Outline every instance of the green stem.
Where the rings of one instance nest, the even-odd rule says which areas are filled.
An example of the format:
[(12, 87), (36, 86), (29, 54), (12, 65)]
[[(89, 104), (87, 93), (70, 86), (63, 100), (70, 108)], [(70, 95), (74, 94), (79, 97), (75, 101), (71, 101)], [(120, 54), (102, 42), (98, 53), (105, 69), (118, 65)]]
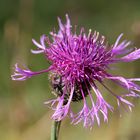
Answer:
[(61, 122), (62, 121), (54, 121), (52, 125), (51, 132), (51, 140), (58, 140), (59, 133)]

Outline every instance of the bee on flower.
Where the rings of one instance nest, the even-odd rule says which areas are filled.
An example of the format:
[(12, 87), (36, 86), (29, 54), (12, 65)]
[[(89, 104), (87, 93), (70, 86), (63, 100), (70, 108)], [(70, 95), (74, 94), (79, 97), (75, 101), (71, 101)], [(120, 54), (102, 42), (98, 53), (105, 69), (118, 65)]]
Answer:
[[(113, 107), (105, 100), (102, 94), (97, 85), (97, 84), (101, 84), (108, 92), (109, 96), (115, 97), (119, 107), (123, 105), (127, 107), (131, 110), (134, 105), (124, 97), (140, 97), (138, 93), (140, 90), (140, 86), (135, 83), (136, 81), (140, 81), (140, 78), (133, 78), (129, 79), (118, 75), (113, 75), (108, 72), (111, 66), (109, 65), (122, 62), (131, 62), (136, 60), (140, 58), (140, 49), (131, 49), (127, 47), (131, 45), (131, 42), (125, 40), (121, 42), (122, 34), (120, 34), (115, 43), (111, 45), (108, 44), (104, 36), (100, 35), (97, 31), (93, 32), (90, 29), (88, 34), (85, 33), (84, 28), (81, 28), (80, 33), (72, 32), (72, 26), (69, 18), (66, 14), (66, 22), (64, 25), (58, 17), (59, 28), (59, 32), (50, 32), (51, 39), (45, 35), (42, 35), (39, 43), (33, 39), (32, 41), (37, 48), (36, 50), (32, 50), (32, 53), (37, 54), (45, 54), (45, 58), (50, 61), (51, 64), (49, 68), (42, 70), (38, 72), (34, 72), (29, 69), (20, 69), (16, 63), (15, 67), (15, 71), (11, 78), (14, 80), (23, 81), (33, 76), (48, 72), (53, 90), (56, 96), (54, 99), (45, 102), (45, 104), (49, 104), (54, 112), (52, 116), (52, 119), (59, 121), (63, 120), (66, 116), (70, 116), (71, 120), (73, 124), (77, 124), (83, 120), (84, 127), (92, 127), (96, 121), (100, 125), (100, 114), (102, 114), (105, 122), (108, 121), (108, 111), (113, 111)], [(117, 94), (107, 86), (105, 80), (109, 80), (117, 84), (126, 90), (126, 93), (123, 93), (120, 95)], [(79, 101), (83, 103), (83, 107), (77, 114), (72, 111), (71, 103), (74, 102), (76, 106)], [(87, 97), (90, 98), (91, 106), (88, 106)], [(93, 98), (93, 93), (96, 96), (96, 99)]]

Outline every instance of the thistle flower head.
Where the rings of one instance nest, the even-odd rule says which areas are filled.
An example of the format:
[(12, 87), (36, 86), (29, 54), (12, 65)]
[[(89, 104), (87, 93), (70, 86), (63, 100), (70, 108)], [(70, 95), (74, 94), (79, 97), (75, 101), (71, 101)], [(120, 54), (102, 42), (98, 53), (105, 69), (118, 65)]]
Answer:
[[(140, 49), (132, 49), (127, 48), (131, 45), (131, 42), (125, 40), (121, 42), (120, 41), (123, 34), (119, 36), (114, 44), (110, 45), (107, 42), (104, 36), (100, 35), (97, 31), (93, 32), (89, 30), (88, 34), (85, 33), (84, 28), (81, 28), (80, 33), (72, 32), (72, 27), (68, 15), (66, 15), (66, 22), (64, 25), (58, 17), (59, 27), (59, 32), (50, 32), (51, 39), (43, 34), (40, 39), (40, 43), (36, 42), (33, 38), (33, 43), (37, 46), (37, 50), (32, 50), (32, 53), (36, 54), (41, 53), (45, 54), (46, 58), (51, 62), (51, 66), (48, 69), (37, 72), (33, 72), (28, 69), (21, 69), (16, 65), (15, 73), (11, 76), (13, 80), (25, 80), (33, 76), (49, 71), (52, 86), (57, 97), (55, 99), (45, 102), (45, 104), (51, 104), (51, 108), (54, 110), (54, 114), (52, 116), (53, 119), (59, 121), (63, 119), (68, 115), (71, 117), (72, 123), (77, 124), (82, 121), (85, 127), (92, 127), (95, 121), (100, 125), (100, 114), (102, 114), (104, 118), (104, 121), (108, 121), (108, 110), (113, 111), (113, 107), (104, 99), (102, 94), (97, 85), (99, 83), (113, 96), (117, 99), (117, 102), (119, 107), (122, 105), (131, 109), (134, 105), (128, 101), (125, 97), (140, 97), (136, 92), (140, 92), (140, 86), (135, 83), (135, 81), (140, 81), (140, 78), (134, 78), (128, 79), (121, 76), (113, 75), (108, 73), (108, 69), (112, 66), (109, 65), (121, 62), (130, 62), (136, 60), (140, 58)], [(105, 85), (105, 79), (110, 80), (114, 82), (126, 90), (125, 94), (123, 93), (118, 95)], [(73, 102), (77, 102), (79, 101), (83, 102), (83, 108), (76, 114), (72, 111), (71, 104)], [(91, 102), (91, 106), (89, 107), (86, 99), (87, 95), (89, 97)], [(96, 99), (93, 99), (93, 94), (96, 94)]]

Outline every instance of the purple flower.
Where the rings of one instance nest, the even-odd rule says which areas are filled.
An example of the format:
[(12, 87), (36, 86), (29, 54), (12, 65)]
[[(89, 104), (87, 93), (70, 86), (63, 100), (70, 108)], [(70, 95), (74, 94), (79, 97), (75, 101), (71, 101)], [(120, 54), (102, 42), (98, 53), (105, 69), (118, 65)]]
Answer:
[[(100, 35), (96, 30), (93, 34), (90, 29), (88, 35), (85, 32), (83, 27), (78, 35), (76, 32), (72, 33), (70, 21), (68, 15), (66, 15), (66, 24), (62, 24), (60, 19), (58, 17), (59, 27), (59, 32), (50, 32), (51, 39), (43, 34), (40, 39), (40, 43), (36, 42), (33, 38), (33, 43), (37, 46), (37, 50), (32, 50), (32, 53), (36, 54), (41, 53), (45, 54), (45, 57), (51, 62), (51, 66), (48, 69), (37, 72), (34, 72), (28, 69), (20, 69), (16, 63), (15, 69), (15, 73), (11, 76), (13, 80), (18, 80), (20, 81), (25, 80), (39, 74), (44, 73), (49, 71), (49, 75), (56, 98), (49, 101), (45, 102), (45, 104), (50, 104), (50, 106), (54, 112), (52, 119), (59, 121), (63, 119), (69, 114), (73, 124), (77, 124), (83, 120), (84, 127), (92, 127), (96, 121), (100, 126), (100, 115), (103, 114), (104, 121), (108, 122), (108, 110), (113, 111), (113, 107), (104, 99), (102, 94), (97, 85), (98, 83), (102, 86), (113, 96), (117, 99), (117, 103), (119, 107), (122, 106), (131, 110), (134, 105), (127, 100), (126, 97), (140, 97), (137, 93), (140, 92), (140, 86), (135, 83), (136, 81), (140, 81), (140, 78), (134, 78), (128, 79), (121, 76), (113, 75), (107, 72), (111, 64), (122, 62), (130, 62), (136, 60), (140, 58), (140, 49), (131, 49), (127, 47), (131, 45), (131, 42), (125, 40), (120, 43), (120, 40), (123, 34), (119, 36), (114, 44), (110, 45), (109, 46), (104, 36)], [(110, 80), (125, 89), (126, 92), (117, 94), (113, 91), (106, 85), (105, 80)], [(83, 107), (77, 114), (72, 111), (71, 104), (73, 102), (79, 102), (79, 101), (83, 102)], [(87, 96), (90, 98), (91, 104), (90, 107), (87, 102)], [(96, 99), (92, 98), (95, 93)]]

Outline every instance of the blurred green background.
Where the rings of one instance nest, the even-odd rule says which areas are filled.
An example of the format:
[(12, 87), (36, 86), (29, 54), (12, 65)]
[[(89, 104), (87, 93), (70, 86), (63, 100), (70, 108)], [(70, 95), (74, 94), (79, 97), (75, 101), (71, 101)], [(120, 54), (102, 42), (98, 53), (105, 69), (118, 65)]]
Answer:
[[(51, 93), (47, 74), (37, 76), (23, 82), (16, 82), (11, 80), (10, 76), (13, 72), (13, 67), (15, 63), (28, 65), (33, 71), (47, 68), (49, 65), (42, 55), (34, 55), (29, 52), (34, 46), (31, 41), (32, 37), (39, 41), (39, 37), (43, 34), (48, 34), (55, 26), (58, 30), (57, 21), (58, 16), (65, 20), (65, 14), (68, 13), (71, 19), (72, 25), (78, 25), (78, 27), (84, 26), (87, 30), (90, 28), (98, 31), (108, 38), (109, 42), (113, 43), (119, 34), (123, 32), (126, 39), (134, 41), (134, 46), (140, 47), (140, 0), (64, 0), (0, 0), (0, 140), (50, 140), (51, 117), (52, 111), (43, 105), (43, 102), (53, 97)], [(60, 139), (63, 140), (127, 140), (140, 140), (140, 100), (136, 99), (131, 102), (134, 102), (135, 106), (132, 113), (128, 113), (124, 112), (121, 118), (119, 116), (119, 111), (116, 109), (114, 113), (110, 113), (108, 124), (102, 122), (99, 128), (96, 123), (92, 131), (83, 128), (82, 124), (75, 126), (70, 124), (70, 120), (68, 118), (63, 121), (60, 132)], [(129, 77), (140, 77), (140, 61), (135, 61), (137, 62), (126, 64), (118, 64), (119, 68), (112, 73), (123, 75)], [(112, 100), (112, 96), (104, 94), (105, 98), (114, 106), (117, 108), (115, 100)], [(121, 91), (119, 87), (109, 84), (117, 92)], [(76, 108), (78, 104), (72, 105)]]

